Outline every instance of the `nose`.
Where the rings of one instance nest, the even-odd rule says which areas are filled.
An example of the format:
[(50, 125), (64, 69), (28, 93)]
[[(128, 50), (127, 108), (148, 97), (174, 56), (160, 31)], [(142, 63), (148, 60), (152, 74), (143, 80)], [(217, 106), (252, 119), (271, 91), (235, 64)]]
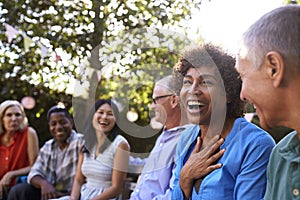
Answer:
[(61, 128), (63, 127), (61, 123), (57, 123), (55, 127), (57, 130), (63, 129)]
[(188, 92), (191, 94), (201, 94), (202, 93), (200, 84), (196, 82), (194, 82), (191, 86)]
[(108, 114), (106, 113), (104, 113), (99, 116), (103, 119), (107, 119), (108, 118)]
[(14, 113), (11, 117), (12, 120), (16, 120), (17, 118), (17, 117)]
[(244, 95), (243, 88), (240, 93), (240, 97), (241, 101), (242, 101), (246, 102), (247, 100), (245, 96)]
[(150, 106), (151, 109), (155, 109), (156, 105), (152, 100), (152, 102)]

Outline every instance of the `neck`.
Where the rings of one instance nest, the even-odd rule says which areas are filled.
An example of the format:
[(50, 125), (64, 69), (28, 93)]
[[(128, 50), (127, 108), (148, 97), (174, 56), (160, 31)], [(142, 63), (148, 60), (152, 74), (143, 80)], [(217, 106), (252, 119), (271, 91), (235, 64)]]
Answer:
[(13, 139), (13, 137), (15, 133), (16, 132), (9, 131), (5, 131), (3, 134), (2, 138), (1, 139), (1, 143), (5, 146), (9, 146), (11, 143)]
[(167, 119), (165, 123), (165, 126), (167, 130), (170, 129), (171, 129), (178, 126), (183, 125), (182, 122), (181, 118), (181, 114), (180, 110), (176, 112), (175, 110), (172, 114), (173, 115), (167, 116)]
[(108, 134), (105, 133), (100, 131), (96, 131), (97, 143), (97, 144), (101, 146), (103, 143)]
[(228, 135), (232, 128), (234, 123), (235, 119), (226, 119), (223, 126), (222, 127), (218, 126), (208, 125), (199, 125), (201, 130), (201, 137), (203, 140), (204, 141), (208, 141), (214, 137), (214, 136), (219, 135), (223, 138), (225, 139), (227, 135)]
[(17, 131), (18, 130), (7, 130), (3, 133), (8, 136), (13, 136)]
[(281, 93), (281, 97), (284, 96), (284, 100), (282, 101), (281, 106), (281, 107), (285, 109), (280, 109), (280, 113), (275, 113), (280, 117), (276, 125), (285, 126), (292, 129), (296, 130), (298, 135), (299, 141), (300, 139), (300, 92), (299, 88), (300, 82), (300, 76), (298, 73), (292, 80), (291, 78), (291, 82), (287, 84), (287, 86), (280, 91)]
[(68, 143), (64, 142), (66, 143), (58, 143), (58, 147), (62, 150), (67, 147)]

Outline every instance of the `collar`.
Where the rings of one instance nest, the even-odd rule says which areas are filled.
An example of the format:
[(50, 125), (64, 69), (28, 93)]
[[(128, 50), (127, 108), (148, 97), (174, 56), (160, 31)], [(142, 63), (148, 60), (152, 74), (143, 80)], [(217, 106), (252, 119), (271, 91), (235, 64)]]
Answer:
[(300, 163), (299, 148), (300, 150), (300, 142), (298, 138), (297, 133), (298, 132), (294, 131), (288, 135), (285, 139), (286, 141), (283, 146), (279, 148), (278, 151), (282, 156), (284, 158), (293, 162), (296, 162)]

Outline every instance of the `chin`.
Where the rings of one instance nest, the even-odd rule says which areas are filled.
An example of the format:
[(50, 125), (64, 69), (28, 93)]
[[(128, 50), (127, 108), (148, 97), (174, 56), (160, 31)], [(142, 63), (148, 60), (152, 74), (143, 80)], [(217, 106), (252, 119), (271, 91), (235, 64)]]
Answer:
[(200, 125), (201, 123), (199, 119), (200, 118), (188, 118), (188, 122), (192, 124), (196, 124)]

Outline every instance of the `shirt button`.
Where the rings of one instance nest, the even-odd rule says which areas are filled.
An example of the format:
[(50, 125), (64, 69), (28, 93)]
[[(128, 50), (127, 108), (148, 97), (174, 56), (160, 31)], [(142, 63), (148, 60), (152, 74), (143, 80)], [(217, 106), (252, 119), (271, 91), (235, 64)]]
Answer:
[(299, 190), (295, 188), (296, 189), (292, 189), (294, 190), (292, 191), (294, 196), (298, 196), (299, 194)]
[(8, 160), (8, 157), (5, 157), (5, 160)]
[(158, 144), (161, 146), (159, 147), (163, 146), (163, 143)]

